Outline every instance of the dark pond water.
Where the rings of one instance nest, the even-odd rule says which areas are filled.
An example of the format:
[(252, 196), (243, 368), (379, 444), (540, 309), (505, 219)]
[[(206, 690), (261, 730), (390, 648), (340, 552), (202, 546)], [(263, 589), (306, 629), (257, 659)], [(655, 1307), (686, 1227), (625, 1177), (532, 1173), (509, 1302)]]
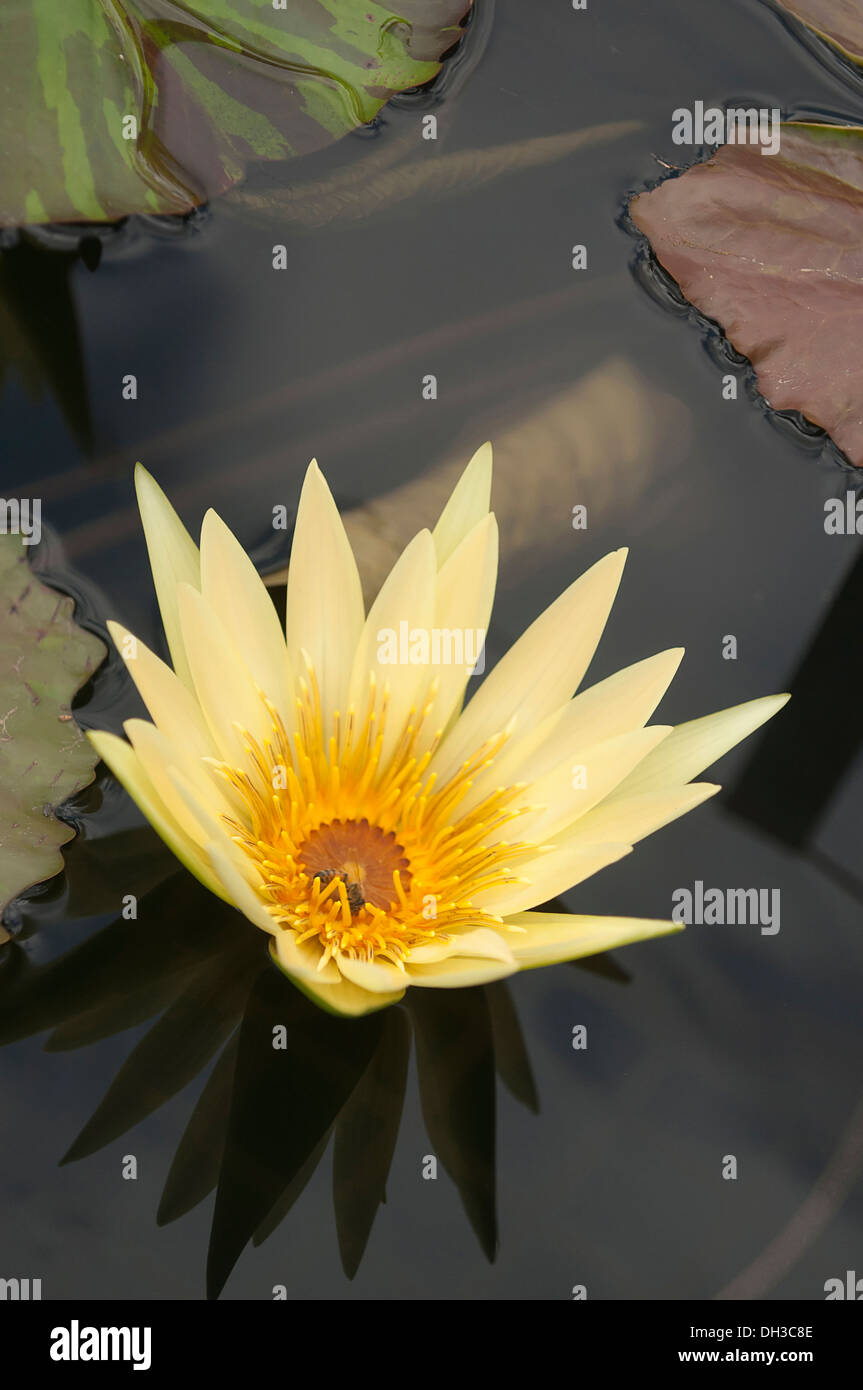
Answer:
[[(213, 505), (260, 558), (275, 503), (293, 504), (308, 459), (315, 454), (347, 507), (385, 496), (487, 438), (499, 447), (497, 502), (504, 523), (502, 572), (491, 653), (497, 655), (579, 571), (622, 544), (632, 548), (620, 596), (590, 676), (596, 678), (669, 645), (688, 649), (661, 715), (667, 723), (792, 688), (796, 699), (763, 737), (757, 735), (708, 774), (725, 788), (716, 799), (565, 898), (568, 908), (667, 917), (674, 888), (704, 884), (781, 890), (781, 930), (697, 925), (673, 939), (628, 948), (594, 971), (565, 965), (413, 1008), (431, 1139), (411, 1057), (385, 1201), (351, 1282), (384, 1136), (398, 1122), (399, 1074), (405, 1057), (404, 1013), (387, 1014), (384, 1034), (353, 1024), (325, 1027), (265, 970), (260, 938), (179, 872), (123, 794), (105, 775), (78, 802), (67, 873), (24, 904), (2, 968), (0, 1275), (43, 1279), (43, 1297), (202, 1298), (213, 1211), (211, 1188), (224, 1155), (225, 1191), (213, 1237), (213, 1268), (224, 1275), (254, 1229), (268, 1238), (244, 1249), (223, 1295), (228, 1298), (567, 1299), (579, 1284), (592, 1299), (823, 1298), (825, 1280), (859, 1266), (863, 1221), (860, 675), (863, 563), (855, 537), (826, 537), (824, 501), (857, 484), (821, 439), (772, 420), (747, 387), (744, 370), (662, 299), (668, 297), (621, 218), (627, 196), (672, 163), (671, 110), (746, 98), (789, 114), (826, 112), (863, 120), (863, 100), (759, 0), (617, 0), (579, 14), (562, 4), (480, 0), (464, 63), (443, 86), (437, 142), (421, 142), (416, 98), (385, 111), (376, 136), (351, 137), (296, 170), (255, 170), (248, 187), (365, 169), (349, 208), (310, 231), (284, 211), (262, 214), (227, 198), (179, 229), (130, 228), (84, 258), (24, 246), (3, 253), (4, 294), (26, 332), (44, 390), (31, 400), (13, 361), (0, 404), (3, 493), (43, 498), (43, 519), (58, 537), (40, 563), (81, 597), (90, 618), (115, 616), (152, 644), (159, 641), (131, 474), (142, 458), (181, 509), (191, 528)], [(457, 156), (613, 122), (632, 128), (556, 160), (514, 167), (482, 182)], [(346, 1095), (375, 1047), (375, 1070), (332, 1146), (294, 1178), (274, 1220), (264, 1221), (314, 1130), (313, 1097)], [(287, 1090), (247, 1066), (248, 1038), (285, 1014), (297, 1066)], [(83, 694), (81, 721), (118, 727), (136, 703), (113, 664)], [(420, 161), (457, 161), (400, 200), (381, 192), (378, 163), (397, 141), (408, 180)], [(493, 1054), (512, 1085), (498, 1086), (496, 1154), (489, 1150)], [(111, 926), (124, 893), (142, 895), (139, 921)], [(404, 539), (435, 517), (416, 500), (402, 518)], [(424, 1156), (436, 1153), (458, 1179), (423, 1180)], [(233, 1051), (212, 1066), (246, 1010), (235, 1072)], [(738, 401), (722, 400), (721, 372), (739, 373)], [(273, 244), (288, 247), (288, 270), (271, 270)], [(571, 269), (571, 247), (588, 246), (588, 270)], [(137, 402), (123, 401), (120, 378), (134, 373)], [(437, 401), (423, 401), (420, 380), (438, 376)], [(572, 506), (585, 504), (586, 532), (571, 529)], [(137, 1158), (138, 1181), (123, 1181), (124, 1156)], [(588, 1027), (588, 1049), (572, 1049), (573, 1028)], [(723, 638), (733, 634), (738, 660), (723, 660)], [(736, 1181), (722, 1179), (725, 1156), (738, 1160)], [(242, 1096), (227, 1124), (231, 1077)]]

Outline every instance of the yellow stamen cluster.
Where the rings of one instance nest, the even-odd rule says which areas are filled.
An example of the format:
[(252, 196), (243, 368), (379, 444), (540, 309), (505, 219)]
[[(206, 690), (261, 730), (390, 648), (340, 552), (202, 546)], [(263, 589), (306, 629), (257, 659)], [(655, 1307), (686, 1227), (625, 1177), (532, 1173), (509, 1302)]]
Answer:
[[(367, 711), (359, 718), (352, 707), (345, 722), (335, 713), (332, 733), (325, 739), (317, 684), (312, 669), (298, 683), (296, 728), (291, 738), (277, 710), (262, 696), (272, 728), (262, 744), (246, 732), (242, 735), (249, 762), (244, 769), (218, 764), (240, 807), (236, 817), (222, 817), (233, 838), (259, 870), (261, 895), (278, 926), (294, 931), (298, 943), (318, 940), (321, 950), (319, 969), (339, 953), (359, 961), (388, 960), (400, 968), (417, 946), (446, 942), (454, 929), (501, 925), (501, 918), (473, 906), (479, 892), (517, 880), (511, 864), (537, 851), (528, 842), (486, 844), (491, 835), (526, 809), (511, 807), (523, 787), (500, 788), (461, 815), (458, 810), (479, 771), (493, 762), (506, 740), (505, 732), (486, 742), (442, 788), (428, 768), (441, 734), (420, 754), (417, 750), (434, 701), (434, 689), (423, 709), (411, 711), (396, 746), (382, 766), (387, 699), (385, 689), (378, 710), (375, 679), (371, 678)], [(321, 860), (319, 844), (338, 845), (341, 839), (352, 846), (342, 861), (312, 868), (303, 859)]]

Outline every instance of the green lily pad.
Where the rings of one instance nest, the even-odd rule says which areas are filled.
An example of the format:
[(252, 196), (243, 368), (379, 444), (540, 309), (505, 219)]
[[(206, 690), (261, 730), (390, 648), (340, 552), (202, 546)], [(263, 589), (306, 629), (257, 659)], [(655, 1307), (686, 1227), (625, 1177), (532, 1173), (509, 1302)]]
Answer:
[(853, 62), (863, 63), (863, 6), (859, 0), (774, 0), (778, 7), (805, 24), (821, 37), (831, 43)]
[[(34, 576), (27, 562), (26, 549), (19, 535), (2, 533), (0, 537), (0, 916), (10, 900), (27, 888), (56, 874), (64, 867), (59, 848), (71, 838), (74, 830), (51, 815), (51, 810), (93, 780), (97, 756), (70, 713), (70, 700), (106, 655), (103, 642), (74, 623), (72, 599), (48, 588)], [(8, 936), (0, 926), (0, 941)]]
[(660, 263), (677, 281), (687, 299), (708, 317), (718, 322), (735, 348), (751, 360), (762, 396), (775, 410), (796, 410), (827, 431), (855, 466), (863, 463), (863, 128), (786, 122), (781, 128), (780, 152), (765, 156), (758, 145), (725, 144), (710, 158), (632, 200), (631, 213), (636, 225), (646, 234)]
[(239, 182), (249, 161), (283, 159), (311, 152), (371, 121), (391, 95), (428, 82), (439, 72), (441, 56), (457, 41), (472, 0), (405, 0), (395, 9), (372, 0), (288, 0), (282, 9), (269, 0), (4, 0), (0, 72), (0, 144), (6, 153), (0, 196), (0, 224), (114, 220), (129, 213), (183, 213)]

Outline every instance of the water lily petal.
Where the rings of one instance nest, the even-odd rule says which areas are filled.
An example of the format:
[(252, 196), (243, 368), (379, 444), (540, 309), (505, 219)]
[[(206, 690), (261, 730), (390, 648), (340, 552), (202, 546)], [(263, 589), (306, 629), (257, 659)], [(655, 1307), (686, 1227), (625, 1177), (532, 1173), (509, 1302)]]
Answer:
[(476, 895), (475, 906), (508, 918), (513, 913), (523, 911), (550, 900), (630, 853), (633, 848), (630, 844), (567, 845), (540, 853), (535, 858), (518, 863), (516, 872), (528, 881), (502, 885)]
[(207, 723), (223, 758), (234, 766), (245, 766), (247, 757), (237, 725), (254, 736), (261, 746), (270, 733), (270, 721), (250, 675), (216, 615), (199, 592), (186, 584), (179, 587), (179, 610), (187, 656), (197, 695)]
[(604, 557), (569, 587), (522, 635), (487, 676), (431, 762), (442, 785), (484, 741), (514, 720), (517, 733), (546, 718), (569, 699), (581, 680), (593, 656), (617, 592), (627, 551), (621, 549)]
[(87, 736), (99, 755), (135, 802), (163, 841), (182, 864), (205, 886), (219, 897), (228, 901), (229, 896), (210, 866), (209, 860), (199, 847), (177, 822), (160, 798), (133, 748), (126, 741), (106, 732), (92, 730)]
[(233, 807), (228, 803), (207, 764), (189, 757), (152, 724), (144, 720), (131, 719), (124, 722), (124, 729), (149, 778), (165, 806), (190, 837), (203, 848), (212, 837), (204, 824), (196, 806), (194, 811), (179, 793), (171, 777), (171, 769), (176, 768), (184, 774), (196, 792), (196, 799), (214, 815), (233, 813)]
[(309, 466), (302, 489), (291, 553), (287, 591), (286, 625), (287, 645), (292, 668), (300, 677), (305, 669), (303, 652), (309, 654), (319, 687), (325, 732), (330, 733), (333, 711), (346, 709), (351, 670), (364, 619), (362, 592), (357, 566), (339, 512), (315, 460)]
[(321, 967), (321, 948), (317, 941), (298, 943), (294, 931), (287, 927), (281, 927), (276, 930), (274, 938), (278, 964), (295, 978), (318, 983), (339, 984), (341, 976), (334, 962), (329, 961)]
[(447, 724), (460, 702), (472, 670), (480, 655), (491, 616), (498, 570), (498, 526), (493, 514), (487, 514), (469, 533), (441, 567), (437, 577), (434, 623), (438, 636), (440, 661), (430, 667), (431, 676), (438, 681), (438, 690), (427, 724), (428, 739)]
[(674, 676), (683, 654), (683, 648), (674, 648), (645, 659), (619, 671), (576, 695), (537, 725), (510, 740), (488, 768), (479, 773), (461, 805), (463, 814), (500, 786), (534, 782), (569, 758), (576, 760), (580, 746), (585, 749), (643, 726), (653, 713)]
[(705, 783), (690, 783), (682, 787), (674, 787), (655, 792), (619, 799), (613, 794), (576, 823), (568, 843), (595, 843), (605, 840), (619, 840), (634, 844), (692, 810), (721, 790), (720, 785)]
[(399, 1001), (403, 996), (404, 990), (387, 994), (367, 991), (340, 977), (337, 984), (321, 983), (314, 979), (293, 974), (278, 954), (278, 944), (281, 937), (275, 937), (270, 944), (270, 954), (275, 962), (297, 988), (313, 1002), (326, 1011), (335, 1015), (358, 1016), (385, 1008)]
[(651, 753), (616, 789), (612, 796), (619, 800), (687, 783), (777, 713), (791, 697), (787, 693), (753, 700), (677, 726), (663, 744)]
[(432, 533), (439, 567), (443, 566), (474, 527), (482, 520), (489, 510), (492, 476), (493, 452), (491, 443), (486, 442), (474, 454), (449, 498)]
[[(598, 804), (654, 749), (671, 734), (671, 727), (656, 725), (631, 731), (581, 751), (577, 742), (560, 737), (560, 762), (553, 770), (525, 789), (523, 802), (542, 808), (528, 813), (489, 837), (489, 844), (514, 836), (539, 843), (550, 840)], [(619, 841), (622, 837), (615, 834), (614, 839)]]
[(404, 988), (407, 982), (404, 972), (390, 961), (358, 961), (342, 955), (338, 960), (338, 970), (344, 978), (359, 987), (373, 993), (396, 993)]
[(240, 655), (252, 678), (278, 710), (288, 730), (292, 728), (294, 716), (293, 685), (282, 626), (270, 594), (245, 551), (228, 527), (214, 511), (209, 510), (204, 517), (201, 534), (201, 591), (210, 608), (218, 615), (228, 637)]
[(109, 620), (107, 628), (155, 724), (169, 740), (186, 749), (189, 757), (217, 757), (218, 750), (204, 719), (196, 695), (181, 682), (173, 670), (136, 637), (118, 623)]
[(214, 840), (205, 847), (214, 871), (224, 888), (230, 901), (249, 921), (271, 935), (275, 935), (279, 930), (275, 921), (264, 905), (261, 899), (248, 884), (232, 862), (222, 843)]
[(429, 988), (459, 988), (485, 984), (503, 978), (516, 972), (519, 968), (514, 959), (507, 961), (454, 956), (446, 960), (425, 965), (412, 965), (409, 961), (407, 969), (411, 986)]
[(429, 964), (457, 956), (473, 957), (509, 962), (513, 959), (510, 945), (503, 935), (491, 928), (481, 927), (453, 934), (447, 941), (436, 941), (412, 949), (409, 960), (411, 966)]
[(200, 565), (198, 549), (167, 497), (146, 469), (139, 462), (135, 470), (135, 484), (142, 523), (145, 535), (155, 588), (165, 633), (176, 674), (186, 687), (192, 688), (192, 680), (186, 656), (178, 609), (178, 585), (186, 583), (196, 589), (200, 588)]
[(425, 701), (430, 679), (430, 666), (401, 659), (410, 654), (411, 634), (416, 631), (428, 634), (434, 622), (435, 556), (430, 533), (426, 529), (416, 535), (396, 562), (370, 610), (357, 645), (350, 682), (349, 705), (362, 720), (368, 706), (371, 675), (375, 678), (377, 718), (386, 704), (386, 714), (381, 762), (383, 768), (399, 742), (411, 709), (420, 710)]
[(524, 929), (511, 938), (511, 949), (520, 969), (528, 969), (574, 959), (618, 948), (630, 943), (676, 932), (682, 929), (681, 925), (672, 921), (617, 917), (562, 915), (525, 912), (507, 918), (508, 924)]

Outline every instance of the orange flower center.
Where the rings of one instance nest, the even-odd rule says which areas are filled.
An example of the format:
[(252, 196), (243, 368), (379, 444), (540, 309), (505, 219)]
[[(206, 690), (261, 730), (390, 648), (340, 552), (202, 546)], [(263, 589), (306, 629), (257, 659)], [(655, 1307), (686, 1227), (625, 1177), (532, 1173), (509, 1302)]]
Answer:
[(410, 884), (409, 861), (392, 831), (385, 832), (364, 818), (359, 821), (337, 819), (322, 825), (312, 832), (299, 849), (297, 858), (301, 869), (312, 879), (318, 878), (323, 888), (335, 878), (341, 878), (347, 886), (347, 895), (354, 917), (366, 903), (385, 910), (396, 907), (393, 873), (398, 871), (405, 890)]

